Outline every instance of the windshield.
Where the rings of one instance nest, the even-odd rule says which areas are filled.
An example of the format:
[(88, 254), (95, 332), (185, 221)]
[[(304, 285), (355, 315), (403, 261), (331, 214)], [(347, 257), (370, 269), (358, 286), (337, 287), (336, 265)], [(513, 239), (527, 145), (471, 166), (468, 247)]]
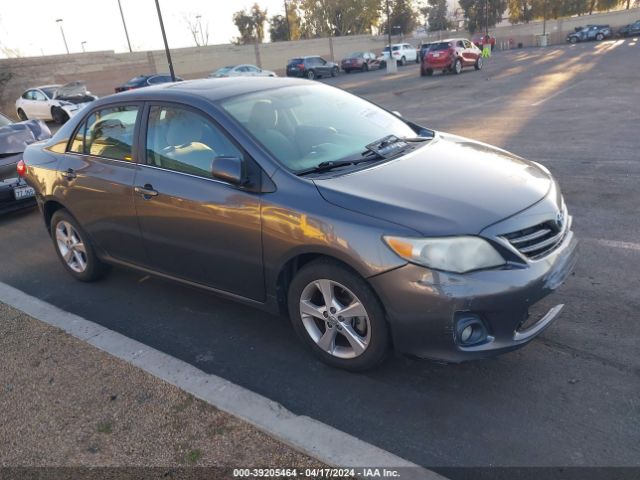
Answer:
[(352, 52), (345, 58), (358, 58), (363, 56), (364, 55), (363, 52)]
[(54, 97), (56, 90), (60, 87), (56, 86), (54, 87), (47, 87), (41, 88), (41, 89), (49, 99), (52, 99)]
[(311, 84), (286, 87), (246, 94), (223, 101), (220, 106), (274, 156), (285, 167), (295, 172), (301, 172), (324, 162), (336, 162), (355, 156), (359, 158), (367, 145), (388, 135), (394, 135), (400, 138), (415, 137), (417, 133), (403, 121), (386, 111), (360, 98), (338, 89), (320, 84)]
[(450, 42), (439, 42), (441, 43), (436, 43), (430, 46), (429, 50), (432, 51), (439, 51), (446, 50), (450, 48), (451, 44)]

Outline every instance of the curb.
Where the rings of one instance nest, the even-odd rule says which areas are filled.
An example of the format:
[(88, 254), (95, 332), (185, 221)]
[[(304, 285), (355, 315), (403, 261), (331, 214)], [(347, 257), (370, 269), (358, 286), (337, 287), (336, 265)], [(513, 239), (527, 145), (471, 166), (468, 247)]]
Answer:
[(129, 363), (185, 391), (219, 409), (245, 421), (283, 443), (328, 465), (341, 468), (354, 467), (402, 469), (401, 477), (407, 479), (444, 480), (442, 476), (330, 426), (306, 416), (295, 415), (280, 404), (220, 377), (206, 373), (187, 363), (74, 314), (62, 310), (37, 298), (31, 296), (0, 281), (0, 301), (5, 303), (45, 323), (58, 328), (79, 339)]

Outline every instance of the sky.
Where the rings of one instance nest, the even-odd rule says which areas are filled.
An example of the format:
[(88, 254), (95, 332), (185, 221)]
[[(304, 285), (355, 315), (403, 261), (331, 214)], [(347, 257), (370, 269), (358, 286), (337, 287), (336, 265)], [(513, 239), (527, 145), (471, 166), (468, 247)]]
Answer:
[[(86, 42), (85, 47), (87, 51), (105, 50), (128, 51), (126, 39), (117, 0), (28, 0), (24, 1), (0, 0), (0, 46), (20, 51), (20, 56), (32, 56), (62, 54), (66, 52), (57, 19), (61, 19), (69, 50), (73, 53), (82, 51), (82, 41)], [(200, 15), (203, 29), (208, 22), (209, 44), (228, 43), (239, 34), (231, 19), (234, 12), (251, 6), (256, 0), (159, 0), (170, 48), (196, 46), (184, 18)], [(133, 50), (142, 51), (164, 49), (154, 0), (120, 0)], [(284, 0), (257, 0), (260, 6), (267, 9), (268, 15), (284, 14)], [(5, 57), (0, 51), (0, 58)]]

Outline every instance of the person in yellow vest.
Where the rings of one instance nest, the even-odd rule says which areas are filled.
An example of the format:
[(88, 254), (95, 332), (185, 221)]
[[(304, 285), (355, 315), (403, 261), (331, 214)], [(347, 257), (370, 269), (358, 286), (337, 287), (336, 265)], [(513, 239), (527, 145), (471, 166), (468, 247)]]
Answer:
[(482, 43), (483, 47), (482, 56), (484, 58), (489, 58), (491, 55), (491, 39), (489, 35), (488, 34), (483, 37), (483, 41)]

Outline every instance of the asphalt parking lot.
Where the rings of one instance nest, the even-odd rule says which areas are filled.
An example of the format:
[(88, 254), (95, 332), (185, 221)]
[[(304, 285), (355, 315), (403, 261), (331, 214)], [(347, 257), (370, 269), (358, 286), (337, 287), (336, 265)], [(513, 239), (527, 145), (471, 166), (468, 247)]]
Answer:
[[(105, 280), (94, 284), (78, 284), (62, 270), (36, 210), (0, 218), (0, 248), (3, 252), (0, 280), (35, 296), (271, 398), (296, 413), (308, 415), (419, 464), (432, 468), (456, 466), (640, 466), (640, 314), (640, 216), (640, 167), (638, 127), (640, 123), (640, 80), (636, 67), (640, 58), (640, 42), (629, 39), (496, 53), (479, 73), (470, 68), (457, 76), (451, 74), (420, 78), (417, 64), (401, 68), (395, 77), (382, 72), (342, 75), (328, 81), (424, 125), (491, 143), (546, 165), (559, 180), (581, 244), (581, 254), (575, 273), (547, 304), (566, 303), (562, 317), (526, 348), (494, 359), (457, 365), (444, 365), (404, 358), (391, 358), (380, 370), (358, 375), (331, 369), (319, 363), (304, 350), (287, 321), (189, 288), (118, 268)], [(446, 471), (454, 479), (458, 473)]]

